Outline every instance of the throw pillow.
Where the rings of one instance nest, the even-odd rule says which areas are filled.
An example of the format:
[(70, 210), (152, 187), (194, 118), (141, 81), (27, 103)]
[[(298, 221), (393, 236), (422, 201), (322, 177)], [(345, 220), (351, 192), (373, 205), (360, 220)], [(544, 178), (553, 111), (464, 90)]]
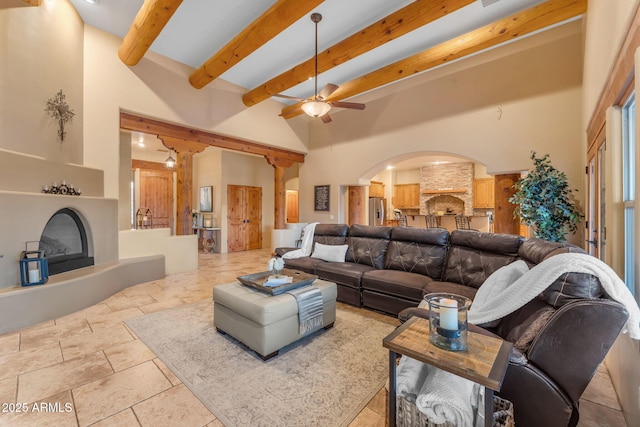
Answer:
[(345, 258), (348, 247), (348, 245), (325, 245), (320, 243), (316, 243), (311, 257), (321, 259), (330, 262), (345, 262)]

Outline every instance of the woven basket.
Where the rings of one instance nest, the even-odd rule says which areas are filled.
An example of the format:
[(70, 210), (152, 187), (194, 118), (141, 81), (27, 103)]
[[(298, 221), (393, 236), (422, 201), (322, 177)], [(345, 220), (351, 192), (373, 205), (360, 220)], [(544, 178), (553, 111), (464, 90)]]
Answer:
[(496, 396), (494, 396), (493, 401), (493, 427), (515, 427), (514, 414), (514, 410), (512, 402), (509, 401)]
[[(428, 419), (426, 415), (419, 411), (414, 403), (407, 400), (402, 396), (397, 396), (396, 403), (396, 423), (398, 427), (457, 427), (448, 422), (439, 424), (433, 422)], [(493, 401), (494, 406), (493, 423), (493, 427), (515, 427), (513, 405), (510, 401), (494, 396)]]

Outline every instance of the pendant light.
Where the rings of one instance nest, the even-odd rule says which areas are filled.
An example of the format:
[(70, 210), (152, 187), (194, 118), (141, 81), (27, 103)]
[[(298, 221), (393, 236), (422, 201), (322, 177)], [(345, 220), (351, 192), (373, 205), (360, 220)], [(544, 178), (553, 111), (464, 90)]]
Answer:
[(166, 167), (171, 169), (172, 168), (175, 166), (176, 161), (172, 156), (172, 151), (170, 148), (170, 153), (169, 157), (165, 160), (165, 163)]

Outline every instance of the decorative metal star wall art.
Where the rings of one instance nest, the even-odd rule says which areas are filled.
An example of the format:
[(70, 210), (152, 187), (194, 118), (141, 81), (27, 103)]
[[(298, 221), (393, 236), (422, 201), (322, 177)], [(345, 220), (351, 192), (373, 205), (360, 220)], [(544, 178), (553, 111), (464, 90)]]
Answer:
[(58, 134), (60, 138), (61, 142), (63, 142), (66, 134), (64, 127), (66, 123), (72, 119), (75, 114), (66, 101), (66, 97), (61, 88), (53, 98), (48, 99), (45, 110), (46, 113), (57, 120), (59, 125)]

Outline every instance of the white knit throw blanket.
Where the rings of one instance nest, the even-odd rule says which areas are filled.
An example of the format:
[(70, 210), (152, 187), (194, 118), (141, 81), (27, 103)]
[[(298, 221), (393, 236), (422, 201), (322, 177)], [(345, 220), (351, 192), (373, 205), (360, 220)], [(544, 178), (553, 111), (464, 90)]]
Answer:
[(316, 225), (320, 223), (317, 222), (306, 225), (303, 229), (303, 237), (300, 249), (293, 250), (285, 253), (281, 257), (288, 259), (292, 259), (310, 256), (312, 252), (314, 243), (313, 239)]
[(586, 254), (566, 253), (553, 256), (528, 270), (524, 261), (517, 261), (494, 272), (483, 284), (478, 290), (468, 314), (468, 322), (474, 324), (481, 324), (502, 318), (523, 306), (543, 291), (564, 273), (587, 273), (598, 277), (605, 292), (612, 299), (622, 304), (630, 314), (623, 332), (628, 332), (630, 337), (634, 339), (640, 339), (640, 309), (631, 293), (624, 283), (609, 266), (597, 258)]
[(414, 402), (419, 411), (426, 415), (427, 419), (435, 424), (442, 424), (448, 422), (456, 426), (473, 426), (474, 408), (477, 404), (477, 388), (472, 381), (466, 379), (410, 358), (403, 356), (397, 368), (396, 383), (396, 393), (403, 396), (406, 400)]

